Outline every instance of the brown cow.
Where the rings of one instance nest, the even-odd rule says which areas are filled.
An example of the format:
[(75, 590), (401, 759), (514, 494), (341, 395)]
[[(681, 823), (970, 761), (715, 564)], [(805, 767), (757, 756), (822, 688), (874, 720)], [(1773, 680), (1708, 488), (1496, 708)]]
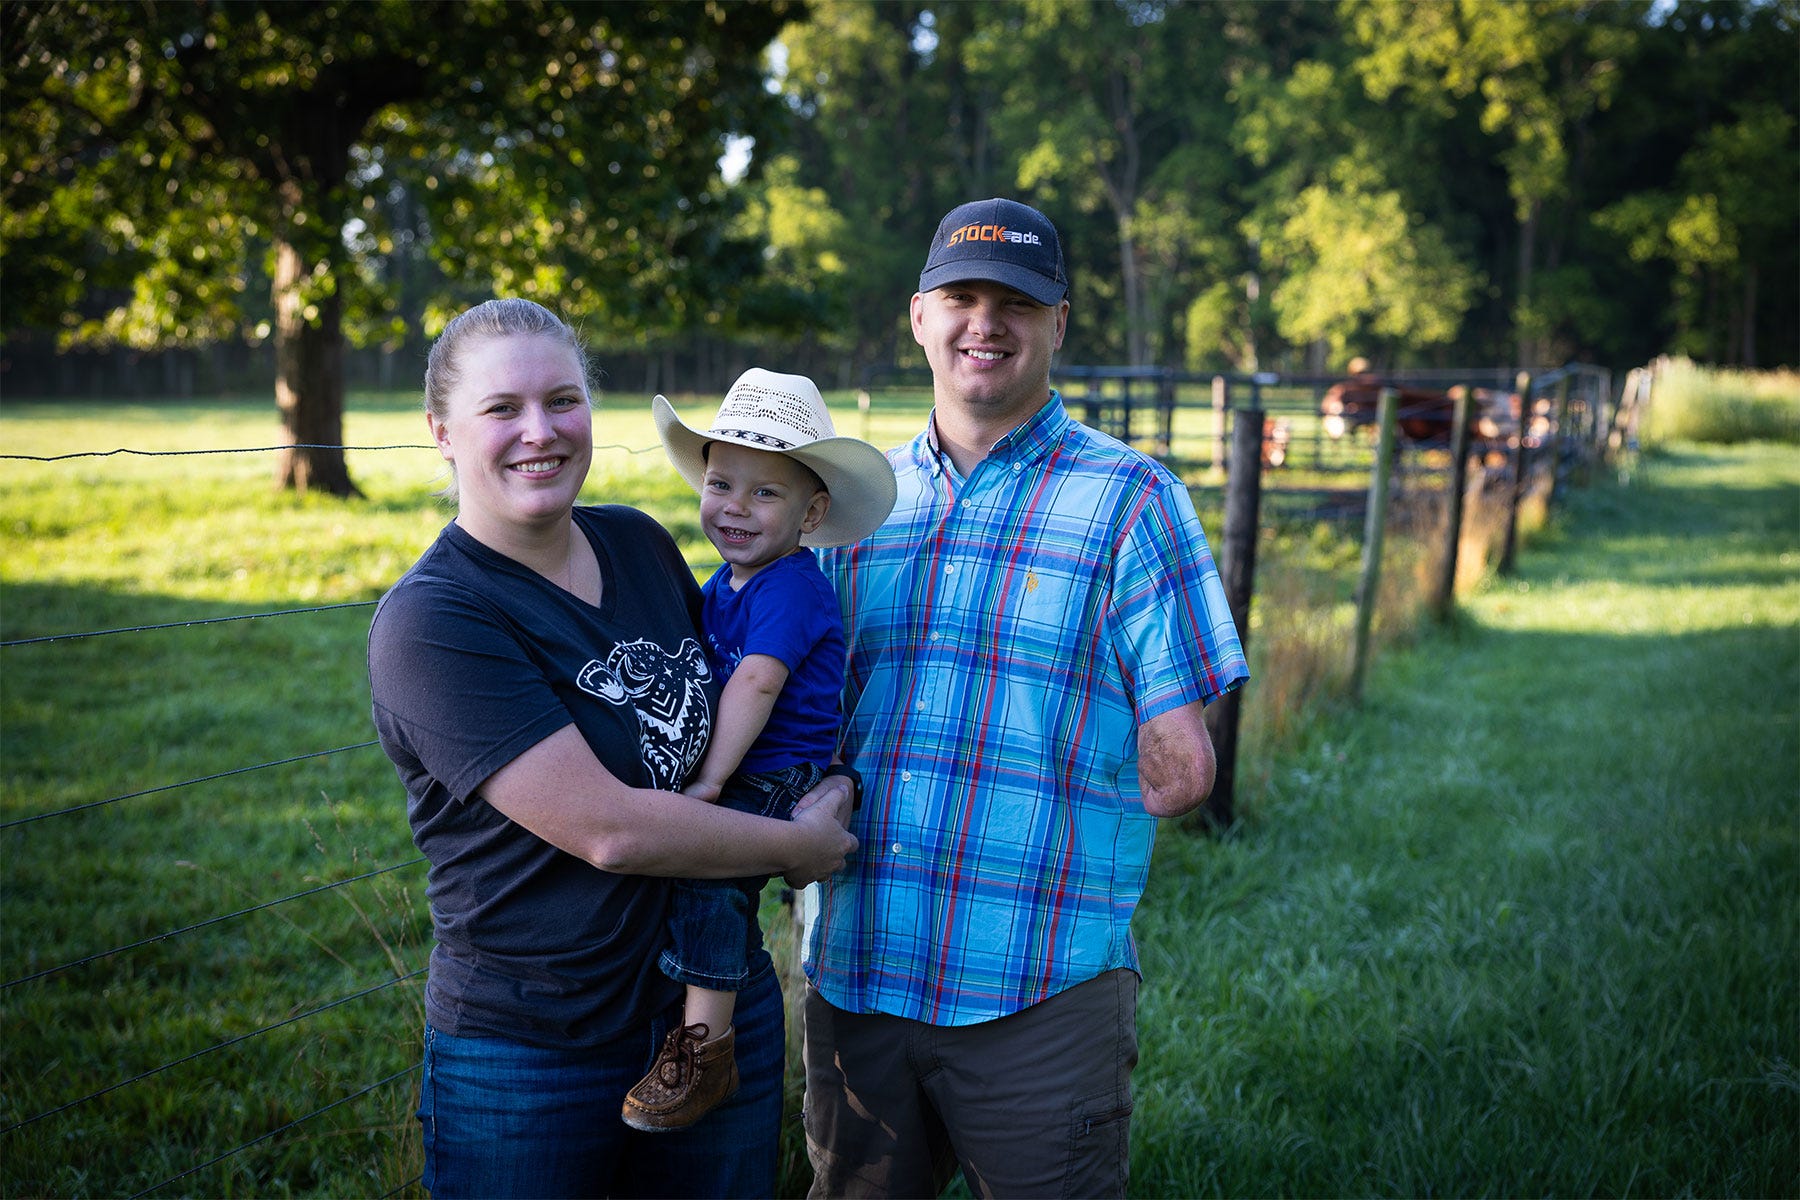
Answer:
[[(1517, 392), (1500, 392), (1478, 388), (1473, 391), (1476, 404), (1471, 430), (1471, 453), (1480, 455), (1488, 467), (1503, 465), (1509, 453), (1518, 446), (1521, 402)], [(1531, 447), (1541, 446), (1550, 433), (1552, 404), (1549, 397), (1539, 397), (1531, 404), (1531, 416), (1526, 428), (1526, 445)]]
[[(1323, 428), (1330, 438), (1341, 438), (1354, 429), (1376, 424), (1380, 390), (1393, 385), (1397, 397), (1396, 426), (1400, 438), (1419, 447), (1447, 448), (1453, 432), (1456, 398), (1462, 389), (1458, 386), (1442, 392), (1385, 383), (1372, 373), (1360, 372), (1331, 386), (1320, 401)], [(1476, 387), (1472, 392), (1475, 403), (1470, 432), (1470, 453), (1492, 469), (1504, 465), (1518, 442), (1520, 399), (1517, 393)], [(1551, 401), (1541, 396), (1533, 402), (1526, 435), (1527, 446), (1541, 445), (1550, 432)]]
[[(1385, 384), (1374, 374), (1362, 372), (1332, 385), (1321, 399), (1320, 407), (1325, 433), (1334, 439), (1343, 437), (1352, 429), (1373, 425), (1377, 420), (1379, 395)], [(1397, 394), (1397, 426), (1401, 436), (1416, 443), (1434, 444), (1447, 443), (1453, 422), (1454, 402), (1448, 393), (1399, 385), (1391, 385)]]
[(1291, 435), (1291, 425), (1287, 418), (1264, 417), (1261, 448), (1261, 457), (1264, 467), (1281, 468), (1286, 462)]

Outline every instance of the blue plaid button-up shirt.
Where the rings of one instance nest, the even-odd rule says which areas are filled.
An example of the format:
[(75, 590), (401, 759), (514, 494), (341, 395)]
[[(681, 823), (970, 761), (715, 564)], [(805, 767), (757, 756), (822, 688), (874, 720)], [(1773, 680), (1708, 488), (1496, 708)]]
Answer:
[(842, 756), (862, 773), (867, 794), (853, 828), (862, 845), (845, 871), (822, 884), (805, 966), (810, 980), (836, 1007), (961, 1025), (1005, 1016), (1112, 968), (1139, 965), (1128, 926), (1147, 879), (1156, 822), (1143, 808), (1137, 774), (1137, 730), (1146, 720), (1190, 702), (1208, 702), (1242, 683), (1249, 673), (1217, 572), (1186, 487), (1159, 463), (1071, 419), (1054, 391), (1047, 406), (997, 444), (965, 480), (937, 449), (932, 427), (888, 456), (898, 476), (899, 500), (884, 527), (857, 546), (820, 552), (844, 611), (849, 654)]

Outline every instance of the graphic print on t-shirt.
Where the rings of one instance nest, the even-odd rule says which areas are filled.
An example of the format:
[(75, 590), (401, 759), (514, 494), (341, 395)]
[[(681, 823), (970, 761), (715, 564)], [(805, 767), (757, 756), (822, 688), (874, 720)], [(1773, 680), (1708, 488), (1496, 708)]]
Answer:
[(711, 677), (706, 657), (698, 641), (688, 637), (674, 654), (644, 639), (614, 646), (604, 662), (592, 659), (577, 675), (577, 687), (611, 704), (631, 703), (637, 715), (641, 756), (655, 788), (677, 789), (703, 754), (710, 732), (710, 716), (703, 685)]

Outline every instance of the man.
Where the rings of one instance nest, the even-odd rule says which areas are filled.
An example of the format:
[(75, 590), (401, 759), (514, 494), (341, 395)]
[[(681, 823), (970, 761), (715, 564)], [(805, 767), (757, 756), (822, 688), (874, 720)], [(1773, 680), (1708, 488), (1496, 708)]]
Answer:
[(1156, 819), (1192, 811), (1211, 790), (1215, 763), (1202, 709), (1248, 675), (1208, 546), (1183, 484), (1157, 462), (1070, 419), (1048, 376), (1069, 319), (1068, 281), (1058, 234), (1040, 211), (1003, 198), (961, 205), (941, 221), (911, 305), (911, 327), (933, 370), (935, 407), (923, 433), (890, 454), (900, 498), (885, 525), (861, 544), (821, 554), (844, 609), (849, 654), (842, 756), (866, 781), (857, 857), (822, 886), (806, 964), (807, 1130), (816, 1196), (935, 1196), (960, 1166), (977, 1196), (1122, 1196), (1126, 1185), (1138, 963), (1128, 924), (1147, 879)]

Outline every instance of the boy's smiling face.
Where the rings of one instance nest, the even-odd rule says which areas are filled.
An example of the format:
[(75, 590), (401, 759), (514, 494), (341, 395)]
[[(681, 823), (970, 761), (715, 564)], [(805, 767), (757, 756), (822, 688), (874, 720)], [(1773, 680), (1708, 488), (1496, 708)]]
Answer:
[(700, 516), (704, 533), (732, 569), (732, 586), (739, 589), (763, 568), (798, 548), (800, 536), (816, 529), (827, 513), (829, 496), (810, 469), (783, 454), (714, 441), (707, 445), (706, 469), (701, 488)]

